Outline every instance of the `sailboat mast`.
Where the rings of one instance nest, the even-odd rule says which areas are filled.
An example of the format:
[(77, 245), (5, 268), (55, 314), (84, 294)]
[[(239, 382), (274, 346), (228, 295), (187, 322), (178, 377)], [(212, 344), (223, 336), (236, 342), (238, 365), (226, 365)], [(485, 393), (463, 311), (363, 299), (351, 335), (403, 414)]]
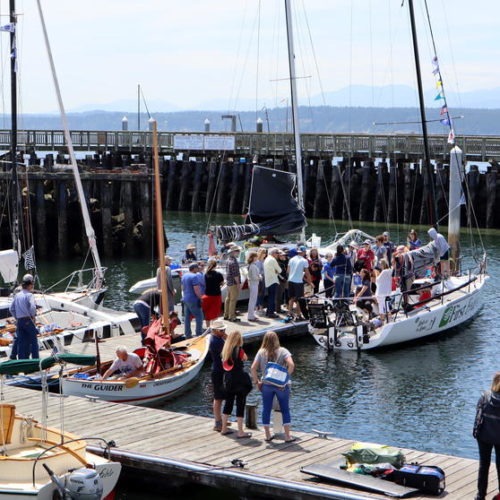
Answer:
[(66, 114), (56, 73), (46, 27), (40, 1), (41, 0), (37, 0), (37, 4), (41, 22), (43, 34), (51, 69), (61, 117), (63, 124), (64, 134), (69, 154), (76, 187), (87, 237), (94, 264), (95, 280), (95, 285), (99, 290), (104, 284), (104, 274), (99, 255), (94, 230), (92, 226), (84, 191), (77, 165), (76, 158), (71, 137), (68, 126)]
[(12, 202), (11, 207), (13, 224), (12, 231), (12, 239), (13, 249), (20, 255), (21, 251), (20, 244), (20, 235), (19, 218), (22, 212), (20, 193), (18, 182), (17, 169), (17, 113), (17, 59), (16, 40), (17, 18), (16, 13), (15, 0), (10, 0), (9, 8), (10, 12), (10, 67), (11, 89), (11, 150), (10, 150), (12, 186)]
[(437, 211), (435, 201), (434, 185), (433, 180), (431, 166), (426, 116), (420, 65), (418, 43), (415, 19), (413, 4), (413, 0), (408, 0), (414, 55), (419, 101), (424, 149), (423, 170), (428, 182), (428, 186), (430, 191), (428, 201), (428, 211), (430, 224), (437, 222)]
[(169, 320), (168, 315), (169, 310), (168, 305), (167, 282), (165, 263), (165, 249), (164, 236), (163, 217), (161, 195), (161, 190), (159, 166), (158, 137), (157, 130), (157, 123), (155, 119), (152, 124), (153, 126), (153, 142), (152, 140), (153, 150), (154, 180), (155, 214), (157, 245), (159, 256), (160, 280), (161, 292), (161, 307), (164, 331), (168, 334), (170, 334)]
[[(287, 32), (288, 58), (291, 95), (291, 103), (292, 123), (294, 135), (297, 177), (297, 201), (300, 209), (305, 210), (304, 204), (302, 166), (302, 160), (301, 143), (299, 123), (296, 81), (295, 60), (295, 56), (293, 40), (293, 26), (291, 12), (291, 0), (285, 0), (285, 9)], [(305, 240), (305, 228), (301, 228), (301, 240)]]

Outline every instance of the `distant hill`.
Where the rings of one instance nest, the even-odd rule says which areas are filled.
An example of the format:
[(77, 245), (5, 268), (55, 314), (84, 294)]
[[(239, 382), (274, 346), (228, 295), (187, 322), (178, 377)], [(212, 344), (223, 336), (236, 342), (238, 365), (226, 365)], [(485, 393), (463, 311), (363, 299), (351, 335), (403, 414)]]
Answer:
[[(301, 133), (420, 133), (420, 114), (417, 108), (312, 106), (299, 108)], [(204, 123), (207, 118), (210, 122), (210, 132), (230, 131), (230, 120), (220, 118), (228, 111), (193, 111), (157, 112), (151, 110), (160, 131), (189, 132), (200, 132), (204, 130)], [(124, 111), (103, 111), (95, 110), (68, 114), (69, 127), (73, 130), (121, 130), (124, 116), (128, 117), (128, 130), (139, 130), (137, 113)], [(452, 117), (459, 117), (454, 120), (456, 135), (493, 135), (500, 136), (500, 104), (498, 109), (461, 109), (453, 110)], [(252, 111), (237, 112), (237, 131), (255, 132), (257, 118), (262, 119), (264, 132), (291, 132), (291, 115), (289, 109), (281, 107), (258, 112)], [(19, 128), (32, 130), (41, 129), (58, 130), (62, 128), (59, 115), (23, 115), (19, 121)], [(448, 134), (448, 128), (440, 124), (439, 108), (431, 108), (427, 110), (428, 129), (431, 134)], [(148, 116), (144, 114), (140, 118), (140, 130), (148, 130)]]

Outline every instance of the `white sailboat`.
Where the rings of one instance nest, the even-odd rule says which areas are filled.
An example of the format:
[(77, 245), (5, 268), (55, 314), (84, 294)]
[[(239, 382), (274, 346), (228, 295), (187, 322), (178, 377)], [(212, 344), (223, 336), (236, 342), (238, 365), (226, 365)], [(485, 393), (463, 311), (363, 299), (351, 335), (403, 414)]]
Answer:
[[(90, 500), (100, 500), (112, 495), (121, 471), (121, 464), (89, 452), (86, 440), (71, 433), (47, 426), (45, 413), (41, 422), (36, 421), (32, 416), (17, 414), (15, 405), (2, 402), (0, 408), (0, 500), (24, 499), (50, 500), (54, 498), (86, 498)], [(27, 373), (39, 371), (56, 360), (37, 360), (10, 361), (0, 364), (0, 384), (4, 383), (4, 375), (12, 375), (20, 372)], [(46, 399), (48, 394), (44, 389), (40, 394)]]
[[(60, 348), (77, 341), (91, 340), (95, 331), (100, 331), (105, 337), (134, 332), (135, 314), (110, 310), (100, 305), (105, 291), (104, 270), (101, 264), (95, 238), (77, 165), (51, 52), (40, 2), (37, 2), (58, 101), (77, 191), (90, 250), (94, 263), (92, 270), (76, 270), (68, 279), (69, 285), (61, 292), (50, 290), (35, 293), (35, 300), (38, 307), (37, 323), (40, 333), (40, 348)], [(11, 83), (11, 108), (12, 130), (11, 138), (12, 218), (12, 240), (13, 248), (0, 252), (0, 272), (5, 282), (10, 284), (10, 291), (19, 279), (19, 261), (22, 255), (28, 254), (30, 258), (24, 260), (28, 271), (36, 271), (33, 248), (22, 248), (20, 233), (21, 209), (20, 200), (22, 195), (18, 184), (17, 145), (17, 83), (16, 38), (17, 14), (13, 0), (10, 4), (10, 11)], [(0, 299), (0, 360), (10, 357), (14, 323), (10, 318), (9, 307), (13, 297), (3, 293)], [(85, 274), (90, 274), (90, 280), (84, 284), (82, 278)]]
[[(388, 298), (392, 303), (392, 313), (387, 314), (385, 320), (368, 318), (350, 299), (329, 299), (315, 297), (307, 301), (311, 334), (318, 343), (328, 351), (341, 350), (369, 350), (417, 340), (434, 335), (439, 335), (476, 317), (482, 306), (481, 293), (488, 279), (486, 268), (486, 251), (475, 258), (475, 265), (467, 270), (462, 269), (459, 244), (461, 200), (463, 196), (462, 185), (465, 174), (462, 152), (457, 145), (449, 151), (450, 159), (448, 234), (451, 258), (456, 265), (454, 270), (437, 277), (428, 276), (428, 269), (439, 261), (439, 252), (433, 242), (420, 249), (404, 253), (405, 264), (412, 268), (416, 278), (410, 290), (398, 289)], [(426, 120), (413, 7), (413, 0), (408, 0), (413, 39), (424, 145), (423, 171), (430, 173), (431, 166), (427, 136)], [(361, 233), (355, 229), (326, 249), (335, 252), (338, 242), (346, 246), (352, 240), (359, 242)], [(437, 55), (432, 63), (437, 67)]]

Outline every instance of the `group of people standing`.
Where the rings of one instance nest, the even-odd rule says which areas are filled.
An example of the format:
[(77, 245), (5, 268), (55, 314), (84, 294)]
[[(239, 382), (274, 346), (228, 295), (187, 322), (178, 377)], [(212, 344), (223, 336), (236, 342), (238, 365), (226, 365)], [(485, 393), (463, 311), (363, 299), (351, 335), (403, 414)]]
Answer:
[(226, 333), (226, 324), (221, 320), (212, 322), (209, 350), (212, 360), (213, 408), (215, 422), (214, 430), (224, 435), (233, 434), (229, 420), (236, 402), (237, 438), (251, 438), (251, 433), (244, 431), (243, 423), (247, 396), (255, 386), (261, 393), (263, 405), (262, 416), (262, 423), (265, 433), (265, 439), (268, 443), (276, 437), (271, 431), (270, 421), (274, 398), (278, 401), (283, 420), (284, 438), (286, 442), (292, 442), (296, 439), (291, 436), (291, 420), (289, 404), (290, 394), (290, 380), (281, 387), (267, 381), (265, 375), (268, 362), (276, 363), (284, 368), (290, 376), (295, 368), (291, 353), (285, 348), (280, 346), (278, 335), (273, 331), (269, 331), (265, 334), (260, 348), (251, 366), (251, 375), (245, 371), (244, 363), (249, 359), (243, 349), (243, 339), (240, 331), (236, 330)]

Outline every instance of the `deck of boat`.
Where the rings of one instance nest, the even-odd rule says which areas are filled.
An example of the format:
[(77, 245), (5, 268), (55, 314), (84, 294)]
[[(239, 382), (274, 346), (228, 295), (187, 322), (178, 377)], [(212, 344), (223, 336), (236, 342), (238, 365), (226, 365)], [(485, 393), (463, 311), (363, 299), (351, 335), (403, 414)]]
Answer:
[[(143, 408), (73, 397), (67, 397), (65, 401), (65, 430), (83, 436), (99, 436), (117, 443), (113, 457), (145, 474), (187, 480), (211, 486), (230, 488), (245, 496), (304, 499), (321, 498), (384, 499), (385, 495), (356, 490), (333, 483), (320, 482), (300, 472), (301, 467), (317, 463), (332, 462), (351, 447), (352, 441), (335, 438), (325, 439), (311, 433), (293, 432), (298, 441), (287, 444), (278, 439), (268, 443), (264, 442), (262, 430), (254, 430), (252, 438), (237, 440), (234, 434), (223, 436), (212, 430), (213, 419), (149, 408)], [(428, 465), (436, 465), (444, 469), (447, 483), (445, 496), (449, 500), (472, 498), (475, 493), (478, 463), (474, 460), (414, 450), (403, 449), (407, 462), (417, 462)], [(40, 392), (12, 387), (3, 387), (4, 400), (15, 404), (20, 412), (33, 415), (37, 418), (42, 414)], [(59, 427), (59, 397), (49, 398), (49, 425)], [(492, 467), (490, 474), (489, 496), (497, 492), (496, 477)], [(411, 497), (419, 499), (436, 497), (417, 494)], [(236, 458), (242, 462), (232, 463)]]

